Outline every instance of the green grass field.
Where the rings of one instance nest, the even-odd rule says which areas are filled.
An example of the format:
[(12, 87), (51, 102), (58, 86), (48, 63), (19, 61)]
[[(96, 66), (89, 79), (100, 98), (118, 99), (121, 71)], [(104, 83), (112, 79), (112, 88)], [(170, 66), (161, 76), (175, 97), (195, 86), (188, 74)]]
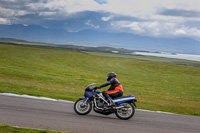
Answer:
[(0, 133), (65, 133), (63, 132), (51, 131), (45, 130), (41, 130), (33, 129), (23, 128), (13, 127), (5, 125), (0, 124)]
[[(140, 56), (141, 60), (138, 56), (128, 55), (128, 56), (120, 54), (110, 54), (95, 52), (81, 51), (77, 50), (61, 49), (19, 46), (0, 44), (0, 92), (5, 92), (47, 97), (59, 99), (63, 99), (75, 101), (80, 97), (83, 97), (84, 89), (87, 85), (94, 82), (100, 85), (106, 82), (106, 77), (107, 73), (113, 71), (117, 73), (119, 81), (122, 83), (124, 89), (125, 95), (133, 94), (138, 100), (137, 104), (139, 109), (156, 110), (176, 113), (183, 114), (200, 116), (200, 67), (187, 66), (174, 64), (174, 59)], [(191, 64), (199, 64), (199, 62), (182, 61)], [(102, 90), (106, 90), (109, 88), (102, 88)], [(179, 64), (181, 61), (178, 60)]]

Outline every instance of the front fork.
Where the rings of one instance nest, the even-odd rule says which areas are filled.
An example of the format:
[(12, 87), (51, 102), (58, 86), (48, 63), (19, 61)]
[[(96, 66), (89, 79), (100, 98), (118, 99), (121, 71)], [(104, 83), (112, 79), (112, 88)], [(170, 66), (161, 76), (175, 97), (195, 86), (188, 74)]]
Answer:
[(89, 98), (80, 98), (80, 99), (84, 100), (83, 106), (84, 105), (87, 103), (91, 104), (91, 100), (90, 102)]

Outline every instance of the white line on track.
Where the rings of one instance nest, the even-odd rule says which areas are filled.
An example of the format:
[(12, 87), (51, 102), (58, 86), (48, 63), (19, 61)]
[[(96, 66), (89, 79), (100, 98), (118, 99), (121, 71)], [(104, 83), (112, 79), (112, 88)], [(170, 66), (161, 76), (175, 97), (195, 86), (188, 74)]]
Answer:
[[(58, 99), (60, 100), (49, 98), (43, 97), (39, 97), (27, 95), (22, 95), (10, 93), (0, 93), (0, 95), (9, 96), (20, 97), (25, 98), (36, 99), (41, 100), (52, 101), (61, 102), (70, 103), (74, 103), (76, 102), (65, 100)], [(139, 109), (137, 109), (135, 110), (147, 112), (157, 113), (170, 114), (175, 114), (173, 113), (159, 111), (154, 111)]]
[(36, 99), (40, 100), (53, 101), (64, 102), (71, 103), (75, 103), (72, 101), (62, 100), (58, 99), (60, 100), (49, 98), (43, 97), (39, 97), (27, 95), (22, 95), (10, 93), (0, 93), (0, 95), (9, 96), (20, 97), (25, 98)]

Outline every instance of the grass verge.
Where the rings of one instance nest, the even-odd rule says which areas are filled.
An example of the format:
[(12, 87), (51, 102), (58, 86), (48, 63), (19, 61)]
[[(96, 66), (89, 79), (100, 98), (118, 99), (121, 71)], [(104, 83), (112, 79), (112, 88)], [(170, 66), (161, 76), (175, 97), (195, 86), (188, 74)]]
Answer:
[[(63, 132), (54, 131), (42, 130), (35, 129), (23, 128), (13, 127), (5, 125), (0, 124), (0, 133), (65, 133)], [(71, 132), (66, 132), (69, 133)]]

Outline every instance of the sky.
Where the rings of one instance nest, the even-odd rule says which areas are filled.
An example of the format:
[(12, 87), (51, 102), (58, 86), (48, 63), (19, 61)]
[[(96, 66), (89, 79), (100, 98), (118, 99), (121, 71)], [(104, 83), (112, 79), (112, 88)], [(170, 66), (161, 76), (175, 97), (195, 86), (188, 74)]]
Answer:
[(24, 26), (35, 25), (39, 25), (48, 28), (61, 29), (65, 30), (69, 32), (78, 32), (82, 30), (89, 29), (100, 31), (123, 33), (130, 33), (138, 35), (159, 38), (159, 37), (170, 38), (174, 38), (185, 37), (193, 39), (200, 41), (200, 0), (0, 0), (0, 24), (10, 25), (17, 24), (23, 24)]

